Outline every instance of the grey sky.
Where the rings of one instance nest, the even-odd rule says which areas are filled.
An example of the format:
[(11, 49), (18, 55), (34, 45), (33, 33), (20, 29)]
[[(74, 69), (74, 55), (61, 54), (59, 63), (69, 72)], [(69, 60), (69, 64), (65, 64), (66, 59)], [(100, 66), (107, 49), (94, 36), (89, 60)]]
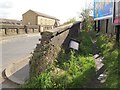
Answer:
[(0, 18), (4, 18), (15, 19), (22, 20), (22, 14), (26, 12), (26, 11), (30, 9), (43, 13), (53, 16), (54, 16), (59, 19), (60, 19), (61, 22), (63, 22), (71, 18), (79, 16), (79, 14), (83, 8), (84, 9), (87, 5), (88, 6), (91, 1), (93, 4), (93, 0), (0, 0)]

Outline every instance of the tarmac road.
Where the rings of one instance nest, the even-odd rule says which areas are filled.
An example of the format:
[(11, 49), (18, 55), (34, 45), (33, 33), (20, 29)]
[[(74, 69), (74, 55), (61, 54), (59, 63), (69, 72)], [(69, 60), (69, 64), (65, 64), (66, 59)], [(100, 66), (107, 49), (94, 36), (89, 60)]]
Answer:
[(40, 41), (37, 39), (41, 38), (40, 34), (30, 34), (30, 35), (28, 34), (27, 36), (23, 36), (10, 39), (9, 39), (2, 41), (2, 43), (0, 43), (1, 44), (2, 44), (2, 70), (12, 63), (13, 63), (23, 58), (24, 58), (29, 55), (36, 46), (36, 44)]
[[(0, 42), (0, 53), (1, 51), (0, 56), (0, 88), (2, 85), (2, 88), (13, 88), (17, 87), (17, 85), (13, 83), (8, 80), (3, 78), (2, 75), (2, 71), (11, 64), (14, 63), (15, 63), (21, 60), (27, 56), (30, 55), (30, 54), (34, 49), (35, 48), (37, 43), (39, 43), (39, 38), (41, 38), (41, 35), (39, 34), (28, 34), (28, 35), (16, 36), (13, 38), (6, 37), (8, 38), (1, 41)], [(26, 68), (25, 67), (25, 71), (24, 68), (22, 72), (25, 72)]]

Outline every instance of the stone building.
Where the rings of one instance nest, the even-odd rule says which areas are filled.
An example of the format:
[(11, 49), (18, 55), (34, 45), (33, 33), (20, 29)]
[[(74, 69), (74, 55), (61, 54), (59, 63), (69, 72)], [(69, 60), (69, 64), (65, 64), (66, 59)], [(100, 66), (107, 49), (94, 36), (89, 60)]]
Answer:
[(59, 26), (59, 19), (55, 18), (56, 17), (51, 16), (38, 12), (31, 10), (29, 10), (22, 15), (23, 20), (22, 18), (23, 22), (23, 25), (35, 25), (48, 26), (53, 26), (54, 27)]
[(17, 20), (9, 19), (0, 18), (0, 25), (22, 25), (22, 21)]

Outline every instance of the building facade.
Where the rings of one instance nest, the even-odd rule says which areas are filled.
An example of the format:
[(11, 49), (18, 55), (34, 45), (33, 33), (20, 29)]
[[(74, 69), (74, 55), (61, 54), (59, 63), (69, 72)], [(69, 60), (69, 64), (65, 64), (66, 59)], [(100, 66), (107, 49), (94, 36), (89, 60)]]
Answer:
[(38, 12), (32, 10), (28, 10), (27, 12), (22, 15), (23, 20), (22, 18), (23, 24), (24, 25), (35, 25), (48, 26), (53, 26), (54, 27), (59, 26), (59, 19), (55, 18), (56, 17), (51, 16)]

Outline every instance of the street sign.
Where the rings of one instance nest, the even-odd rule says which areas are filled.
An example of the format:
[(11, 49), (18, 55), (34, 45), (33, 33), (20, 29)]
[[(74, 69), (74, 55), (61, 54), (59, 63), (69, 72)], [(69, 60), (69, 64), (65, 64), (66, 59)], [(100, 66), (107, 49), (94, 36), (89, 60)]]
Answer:
[(120, 0), (115, 0), (114, 5), (114, 9), (113, 22), (114, 25), (120, 25)]
[(94, 0), (94, 20), (99, 20), (103, 19), (112, 18), (113, 16), (113, 6), (114, 2), (113, 4), (114, 0)]

